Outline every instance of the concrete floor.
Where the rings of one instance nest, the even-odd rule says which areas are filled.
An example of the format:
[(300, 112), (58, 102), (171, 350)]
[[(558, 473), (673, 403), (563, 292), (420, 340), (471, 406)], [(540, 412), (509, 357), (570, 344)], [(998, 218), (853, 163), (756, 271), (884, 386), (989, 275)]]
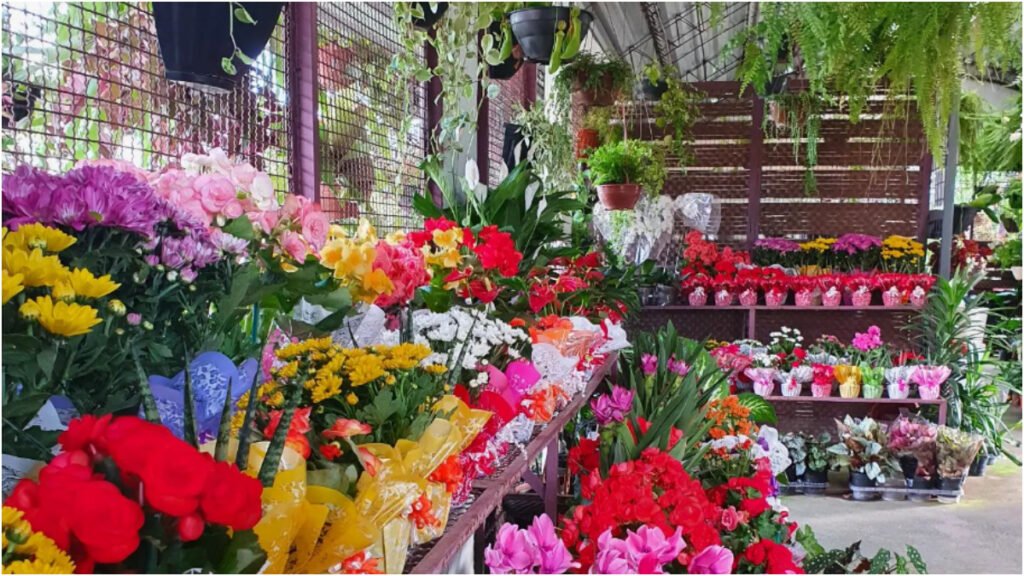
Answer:
[[(855, 502), (836, 496), (793, 496), (784, 498), (792, 517), (802, 525), (809, 524), (825, 548), (841, 548), (861, 539), (863, 553), (870, 557), (879, 547), (902, 553), (905, 545), (910, 544), (918, 548), (931, 573), (1004, 574), (1021, 574), (1024, 569), (1022, 558), (1022, 470), (1005, 458), (1001, 458), (983, 477), (969, 477), (965, 485), (965, 497), (957, 504), (898, 502)], [(1019, 408), (1013, 416), (1019, 421)], [(1019, 429), (1014, 435), (1020, 439)]]

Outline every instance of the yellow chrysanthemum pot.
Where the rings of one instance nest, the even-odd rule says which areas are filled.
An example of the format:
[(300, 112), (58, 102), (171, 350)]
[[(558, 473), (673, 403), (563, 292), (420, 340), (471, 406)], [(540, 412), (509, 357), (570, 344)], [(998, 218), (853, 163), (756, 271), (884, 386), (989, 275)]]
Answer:
[(839, 383), (840, 396), (843, 398), (856, 398), (860, 396), (861, 390), (862, 375), (859, 367), (850, 365), (838, 365), (834, 367), (834, 377)]

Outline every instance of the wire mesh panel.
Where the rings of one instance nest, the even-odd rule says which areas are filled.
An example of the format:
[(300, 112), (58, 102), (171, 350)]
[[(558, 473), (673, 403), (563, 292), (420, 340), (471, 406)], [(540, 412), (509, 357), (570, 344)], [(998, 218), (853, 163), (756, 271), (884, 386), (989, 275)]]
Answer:
[(82, 159), (118, 159), (149, 170), (166, 166), (188, 152), (199, 153), (218, 146), (232, 156), (239, 156), (270, 175), (278, 192), (290, 190), (290, 145), (288, 115), (288, 59), (286, 51), (286, 10), (266, 49), (230, 95), (216, 95), (166, 80), (149, 3), (66, 3), (14, 2), (3, 6), (3, 170), (9, 171), (22, 162), (57, 171), (66, 170)]
[[(326, 3), (318, 5), (318, 67), (320, 135), (321, 203), (334, 217), (347, 218), (365, 216), (384, 231), (412, 228), (419, 221), (412, 207), (412, 195), (424, 189), (424, 176), (417, 166), (423, 158), (425, 121), (425, 96), (422, 85), (399, 82), (389, 67), (394, 54), (403, 48), (400, 33), (393, 22), (393, 5), (386, 3)], [(402, 139), (402, 119), (411, 120), (411, 128)]]

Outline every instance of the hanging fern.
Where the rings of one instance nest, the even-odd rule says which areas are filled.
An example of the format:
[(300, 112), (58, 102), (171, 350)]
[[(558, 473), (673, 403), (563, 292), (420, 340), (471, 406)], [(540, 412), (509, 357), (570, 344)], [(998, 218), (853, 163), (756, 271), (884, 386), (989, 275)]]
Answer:
[(802, 68), (812, 93), (841, 95), (848, 106), (852, 121), (857, 121), (878, 85), (885, 85), (891, 95), (909, 93), (914, 96), (930, 149), (936, 158), (942, 158), (946, 130), (952, 108), (958, 102), (965, 57), (970, 57), (978, 69), (1006, 70), (1020, 65), (1020, 43), (1012, 31), (1020, 29), (1021, 5), (1017, 3), (875, 3), (819, 2), (815, 3), (776, 3), (762, 6), (762, 20), (734, 40), (733, 47), (743, 46), (743, 54), (737, 73), (743, 87), (751, 86), (763, 95), (780, 64)]

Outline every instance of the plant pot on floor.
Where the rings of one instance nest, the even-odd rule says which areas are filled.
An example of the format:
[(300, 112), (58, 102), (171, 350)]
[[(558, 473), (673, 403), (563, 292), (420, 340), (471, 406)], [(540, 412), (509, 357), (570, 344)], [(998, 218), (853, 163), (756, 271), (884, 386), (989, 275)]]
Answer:
[(603, 184), (597, 186), (597, 190), (598, 196), (603, 206), (610, 210), (632, 210), (641, 197), (641, 187), (637, 184)]
[(976, 457), (969, 468), (968, 473), (969, 476), (978, 477), (984, 477), (986, 469), (988, 465), (988, 458), (986, 454), (980, 452)]
[(797, 482), (801, 482), (805, 479), (796, 473), (796, 465), (790, 465), (785, 471), (786, 477), (790, 483)]
[(964, 477), (949, 478), (940, 478), (938, 488), (944, 492), (948, 492), (954, 494), (949, 496), (943, 495), (938, 496), (938, 501), (941, 503), (955, 503), (959, 502), (964, 481)]
[[(251, 67), (233, 54), (234, 47), (229, 30), (232, 26), (235, 42), (240, 50), (251, 59), (257, 58), (266, 46), (276, 27), (284, 2), (245, 2), (241, 3), (256, 24), (245, 24), (234, 17), (235, 3), (209, 2), (155, 2), (153, 6), (153, 15), (166, 75), (169, 80), (189, 83), (203, 90), (215, 92), (229, 92)], [(222, 59), (230, 57), (235, 70), (234, 75), (224, 70)]]
[[(864, 488), (873, 488), (877, 486), (876, 480), (869, 478), (866, 473), (851, 471), (850, 474), (849, 485), (852, 489), (853, 487)], [(877, 500), (881, 495), (876, 492), (867, 492), (856, 490), (852, 490), (853, 499), (861, 501)]]
[[(508, 14), (514, 35), (522, 48), (524, 57), (529, 61), (548, 64), (551, 57), (559, 22), (565, 22), (567, 27), (571, 19), (571, 9), (567, 7), (549, 7), (528, 8), (514, 11)], [(593, 16), (589, 11), (580, 10), (579, 17), (579, 23), (581, 27), (581, 42), (587, 35)], [(566, 63), (572, 59), (562, 61)]]
[(887, 478), (884, 487), (890, 489), (882, 493), (882, 499), (886, 501), (902, 501), (906, 500), (908, 495), (906, 491), (907, 486), (904, 479), (900, 478)]
[(805, 481), (809, 483), (818, 484), (828, 484), (828, 470), (815, 470), (807, 469), (805, 476)]
[[(911, 490), (932, 490), (936, 488), (937, 484), (935, 479), (914, 475), (910, 485)], [(908, 496), (911, 501), (921, 502), (930, 500), (931, 496), (927, 494), (918, 494), (912, 493)]]

